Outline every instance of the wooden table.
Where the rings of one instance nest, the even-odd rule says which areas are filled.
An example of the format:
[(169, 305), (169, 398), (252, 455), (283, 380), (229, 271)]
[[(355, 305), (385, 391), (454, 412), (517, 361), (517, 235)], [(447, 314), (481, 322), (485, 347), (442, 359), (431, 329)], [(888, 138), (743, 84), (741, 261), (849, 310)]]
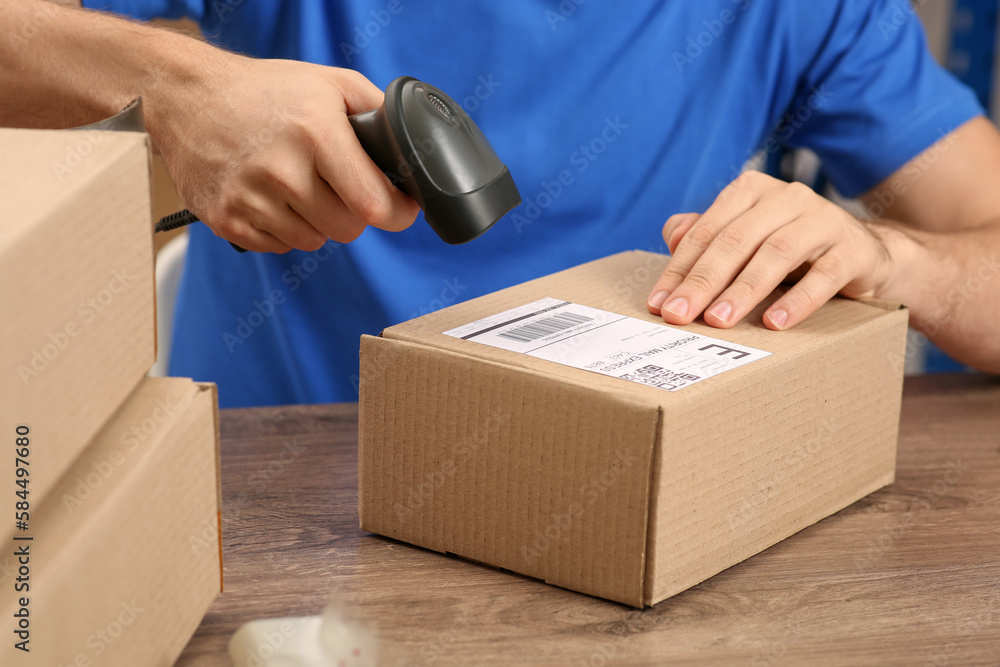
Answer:
[(217, 599), (179, 661), (181, 666), (229, 666), (225, 647), (237, 626), (256, 618), (319, 614), (330, 596), (346, 601), (351, 614), (378, 632), (384, 664), (427, 665), (615, 664), (778, 665), (1000, 665), (1000, 381), (969, 375), (910, 378), (905, 385), (896, 483), (680, 595), (641, 611), (549, 586), (537, 581), (359, 531), (357, 513), (356, 406), (350, 404), (231, 410), (221, 412), (224, 513), (225, 592)]

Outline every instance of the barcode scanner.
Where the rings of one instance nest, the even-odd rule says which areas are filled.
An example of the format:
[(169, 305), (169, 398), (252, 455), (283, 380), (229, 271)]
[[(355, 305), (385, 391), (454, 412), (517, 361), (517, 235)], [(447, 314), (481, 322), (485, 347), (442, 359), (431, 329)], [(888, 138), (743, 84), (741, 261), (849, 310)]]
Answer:
[[(398, 77), (386, 87), (384, 103), (377, 109), (349, 116), (349, 120), (363, 148), (394, 185), (415, 200), (424, 212), (427, 222), (442, 240), (452, 245), (467, 243), (482, 235), (508, 212), (521, 203), (521, 198), (509, 170), (499, 158), (485, 136), (461, 106), (437, 88), (411, 77)], [(161, 219), (156, 226), (157, 232), (184, 226), (198, 220), (196, 215), (184, 210)], [(238, 251), (245, 251), (232, 243)]]

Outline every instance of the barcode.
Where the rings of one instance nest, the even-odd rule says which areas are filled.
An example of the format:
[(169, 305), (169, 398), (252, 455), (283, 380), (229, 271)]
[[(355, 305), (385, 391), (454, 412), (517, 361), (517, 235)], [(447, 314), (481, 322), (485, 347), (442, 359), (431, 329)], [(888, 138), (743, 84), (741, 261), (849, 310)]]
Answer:
[(655, 365), (647, 365), (632, 372), (621, 376), (624, 379), (672, 391), (681, 388), (701, 379), (701, 377), (696, 375), (671, 371)]
[(526, 325), (520, 326), (503, 333), (497, 334), (501, 337), (520, 342), (529, 343), (545, 336), (563, 331), (573, 326), (594, 320), (593, 318), (568, 312), (547, 317)]

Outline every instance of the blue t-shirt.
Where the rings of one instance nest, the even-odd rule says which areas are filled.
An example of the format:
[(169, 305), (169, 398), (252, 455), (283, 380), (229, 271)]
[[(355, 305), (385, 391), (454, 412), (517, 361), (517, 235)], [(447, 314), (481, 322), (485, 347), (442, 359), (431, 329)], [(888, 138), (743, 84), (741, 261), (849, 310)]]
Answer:
[[(660, 227), (672, 213), (704, 210), (754, 153), (784, 145), (817, 151), (831, 180), (844, 195), (853, 196), (870, 189), (951, 130), (982, 111), (972, 94), (931, 60), (920, 25), (907, 0), (732, 0), (599, 2), (359, 0), (85, 0), (87, 4), (142, 18), (188, 16), (198, 21), (208, 38), (233, 50), (260, 57), (288, 58), (359, 70), (381, 88), (400, 75), (416, 76), (442, 89), (465, 107), (509, 167), (525, 202), (479, 240), (456, 248), (442, 243), (420, 217), (410, 230), (394, 234), (371, 228), (349, 246), (329, 242), (321, 251), (239, 255), (202, 225), (194, 225), (179, 296), (170, 372), (218, 383), (222, 406), (344, 401), (357, 399), (359, 336), (460, 301), (625, 249), (665, 250)], [(646, 299), (645, 285), (633, 298)]]

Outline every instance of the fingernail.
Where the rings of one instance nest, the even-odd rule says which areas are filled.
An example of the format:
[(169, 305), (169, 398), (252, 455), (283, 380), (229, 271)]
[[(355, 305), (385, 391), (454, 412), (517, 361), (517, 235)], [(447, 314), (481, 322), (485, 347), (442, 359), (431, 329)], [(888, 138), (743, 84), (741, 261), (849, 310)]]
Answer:
[(772, 323), (779, 329), (783, 329), (788, 319), (788, 315), (786, 311), (780, 309), (772, 311), (768, 314), (768, 317)]
[(684, 318), (688, 312), (688, 301), (682, 297), (673, 300), (662, 309), (662, 311), (666, 311), (678, 317)]
[(708, 313), (712, 315), (717, 319), (723, 322), (728, 322), (729, 319), (732, 313), (732, 305), (724, 301), (716, 304), (709, 309)]
[(648, 302), (649, 307), (653, 309), (659, 309), (669, 295), (669, 293), (665, 291), (659, 291), (654, 293), (649, 297)]

